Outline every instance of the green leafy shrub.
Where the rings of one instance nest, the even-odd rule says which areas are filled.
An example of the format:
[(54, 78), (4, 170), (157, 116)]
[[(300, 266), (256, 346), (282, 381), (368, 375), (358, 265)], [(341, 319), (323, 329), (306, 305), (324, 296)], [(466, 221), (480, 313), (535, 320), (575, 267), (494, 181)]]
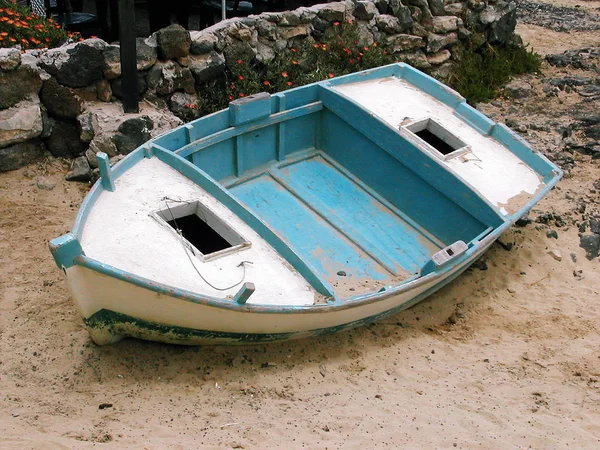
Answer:
[(202, 110), (204, 114), (216, 111), (225, 107), (229, 101), (260, 92), (274, 93), (326, 79), (392, 63), (398, 60), (388, 52), (386, 45), (376, 42), (366, 46), (361, 42), (358, 31), (358, 26), (351, 22), (334, 22), (319, 43), (310, 38), (287, 50), (279, 53), (267, 65), (249, 60), (247, 56), (232, 55), (227, 59), (224, 79), (219, 82), (213, 82), (200, 88), (200, 92), (203, 97)]
[(70, 38), (74, 40), (82, 38), (78, 33), (69, 33), (51, 19), (45, 19), (41, 18), (35, 14), (29, 9), (12, 3), (7, 0), (0, 0), (0, 48), (5, 48), (20, 45), (22, 49), (45, 48), (57, 47)]
[(514, 74), (533, 73), (539, 71), (541, 64), (540, 56), (522, 46), (515, 45), (501, 46), (493, 46), (486, 44), (478, 48), (470, 41), (466, 46), (463, 54), (455, 66), (450, 82), (451, 87), (463, 95), (469, 103), (473, 104), (481, 102), (485, 102), (497, 97), (499, 88), (507, 83)]

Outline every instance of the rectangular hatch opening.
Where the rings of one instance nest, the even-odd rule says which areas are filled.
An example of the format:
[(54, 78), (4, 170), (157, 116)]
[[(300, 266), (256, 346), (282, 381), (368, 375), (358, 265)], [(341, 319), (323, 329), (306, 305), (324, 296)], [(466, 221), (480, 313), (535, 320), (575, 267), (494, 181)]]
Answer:
[(164, 207), (152, 213), (153, 217), (162, 225), (166, 227), (177, 236), (191, 253), (204, 261), (235, 252), (250, 246), (250, 242), (245, 239), (207, 207), (198, 201), (176, 203), (165, 201)]
[(461, 154), (468, 149), (467, 145), (460, 139), (433, 119), (428, 118), (419, 120), (404, 127), (421, 141), (425, 143), (427, 147), (435, 151), (436, 156), (445, 159)]

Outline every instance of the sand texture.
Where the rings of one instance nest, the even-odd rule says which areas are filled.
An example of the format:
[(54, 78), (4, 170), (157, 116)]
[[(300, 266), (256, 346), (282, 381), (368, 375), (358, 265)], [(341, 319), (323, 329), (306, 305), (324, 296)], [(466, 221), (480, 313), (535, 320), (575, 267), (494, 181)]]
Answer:
[[(47, 248), (47, 241), (69, 231), (88, 186), (63, 181), (68, 166), (56, 158), (0, 176), (0, 449), (70, 449), (93, 448), (120, 449), (284, 449), (453, 448), (476, 449), (522, 448), (545, 449), (600, 448), (600, 259), (588, 260), (579, 244), (578, 225), (600, 207), (600, 160), (573, 151), (565, 179), (531, 212), (528, 226), (511, 228), (501, 239), (504, 246), (496, 244), (464, 275), (416, 307), (373, 325), (332, 336), (282, 344), (241, 347), (177, 347), (129, 339), (112, 346), (98, 347), (92, 344), (66, 288), (62, 273), (56, 268)], [(543, 79), (571, 74), (598, 76), (589, 71), (550, 67), (546, 62), (541, 74), (523, 78), (533, 86), (534, 98), (519, 100), (502, 99), (483, 108), (499, 122), (508, 118), (525, 122), (523, 135), (543, 151), (561, 146), (561, 124), (576, 107), (598, 108), (598, 101), (584, 103), (576, 91), (547, 98), (542, 91)], [(573, 36), (545, 29), (538, 52), (563, 52)], [(535, 49), (537, 32), (534, 25), (520, 24), (520, 29)], [(546, 236), (555, 230), (558, 238)]]

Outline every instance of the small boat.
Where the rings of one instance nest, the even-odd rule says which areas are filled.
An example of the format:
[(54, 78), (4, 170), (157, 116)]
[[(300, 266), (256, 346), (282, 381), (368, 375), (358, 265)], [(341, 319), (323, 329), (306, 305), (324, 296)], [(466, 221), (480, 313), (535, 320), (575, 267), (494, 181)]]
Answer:
[(450, 282), (474, 262), (509, 226), (539, 201), (558, 181), (562, 171), (504, 125), (497, 124), (467, 104), (461, 95), (409, 65), (399, 63), (312, 84), (272, 95), (263, 93), (232, 101), (229, 108), (176, 128), (145, 143), (111, 168), (105, 154), (98, 154), (101, 177), (83, 201), (72, 232), (50, 241), (51, 250), (94, 342), (101, 345), (132, 337), (181, 344), (229, 344), (267, 342), (317, 336), (367, 324), (410, 307)]

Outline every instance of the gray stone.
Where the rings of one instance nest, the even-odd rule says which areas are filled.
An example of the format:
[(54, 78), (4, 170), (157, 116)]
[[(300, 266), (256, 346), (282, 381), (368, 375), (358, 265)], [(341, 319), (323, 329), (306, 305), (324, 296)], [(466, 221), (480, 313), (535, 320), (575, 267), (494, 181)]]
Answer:
[(454, 3), (445, 5), (445, 10), (447, 14), (454, 16), (458, 16), (462, 14), (465, 9), (465, 7), (464, 3)]
[(388, 10), (389, 3), (388, 0), (374, 0), (373, 2), (380, 14), (387, 14)]
[(428, 69), (432, 66), (427, 60), (426, 56), (422, 50), (413, 51), (402, 53), (395, 53), (397, 60), (405, 62), (419, 69)]
[(147, 141), (151, 138), (150, 130), (152, 130), (154, 125), (151, 119), (147, 116), (140, 116), (125, 121), (120, 125), (118, 130), (119, 132), (112, 137), (112, 141), (116, 146), (119, 153), (124, 154), (128, 154)]
[(169, 107), (172, 112), (184, 122), (188, 122), (200, 117), (199, 99), (197, 95), (188, 94), (180, 92), (176, 92), (171, 97), (169, 101)]
[(269, 40), (275, 40), (277, 33), (277, 26), (273, 23), (267, 20), (262, 19), (257, 21), (256, 27), (258, 32), (258, 35)]
[(377, 6), (373, 2), (369, 1), (358, 1), (354, 11), (354, 15), (357, 19), (362, 20), (370, 20), (379, 13)]
[(90, 181), (92, 171), (87, 159), (85, 156), (81, 156), (74, 159), (71, 166), (71, 170), (66, 174), (66, 180), (71, 181), (81, 181), (83, 182)]
[(307, 37), (310, 33), (310, 25), (306, 24), (296, 26), (292, 27), (280, 27), (278, 31), (279, 31), (279, 35), (282, 39), (287, 40), (300, 37)]
[(103, 41), (96, 39), (93, 39), (49, 50), (40, 57), (40, 66), (50, 74), (55, 76), (60, 84), (71, 87), (84, 87), (89, 85), (103, 77), (104, 62), (103, 51), (108, 45)]
[(256, 55), (256, 49), (248, 42), (234, 41), (225, 48), (223, 54), (226, 60), (234, 60), (241, 59), (245, 61), (250, 61), (254, 59)]
[(393, 53), (405, 52), (411, 50), (425, 47), (425, 42), (421, 37), (405, 34), (398, 34), (396, 35), (390, 36), (387, 38), (387, 42), (390, 47), (390, 51)]
[(190, 69), (195, 81), (199, 84), (213, 79), (222, 74), (225, 68), (225, 57), (221, 54), (220, 54), (213, 51), (208, 54), (197, 56), (192, 56), (190, 59)]
[(427, 41), (427, 53), (437, 53), (442, 49), (451, 46), (457, 42), (458, 42), (458, 37), (456, 33), (450, 33), (446, 35), (440, 35), (429, 33)]
[(113, 92), (112, 94), (112, 89), (110, 83), (105, 79), (96, 81), (96, 91), (98, 99), (104, 102), (109, 102), (112, 98)]
[[(586, 250), (586, 257), (588, 260), (592, 260), (600, 255), (600, 234), (590, 233), (584, 233), (580, 235), (580, 247)], [(1, 166), (0, 169), (1, 172)]]
[(433, 33), (439, 33), (444, 34), (452, 31), (456, 31), (458, 28), (458, 18), (451, 16), (437, 16), (433, 18)]
[(210, 52), (214, 50), (217, 38), (214, 34), (202, 31), (190, 31), (191, 43), (190, 49), (190, 53), (194, 55), (202, 55)]
[(230, 28), (228, 34), (233, 38), (241, 42), (248, 42), (252, 41), (252, 31), (248, 27), (242, 26), (234, 27)]
[(520, 120), (515, 118), (510, 117), (506, 119), (506, 125), (515, 131), (519, 132), (520, 133), (525, 133), (528, 131), (528, 127), (525, 123)]
[(97, 168), (98, 166), (97, 153), (93, 150), (90, 148), (87, 149), (85, 153), (85, 157), (87, 158), (89, 165), (93, 168)]
[(15, 48), (0, 48), (0, 70), (5, 71), (11, 71), (17, 68), (21, 63), (21, 54), (19, 50)]
[(41, 112), (43, 128), (40, 137), (44, 139), (49, 137), (51, 135), (55, 120), (48, 115), (45, 109), (42, 104), (41, 108)]
[(190, 33), (177, 23), (155, 32), (158, 45), (158, 55), (163, 60), (169, 60), (174, 58), (187, 56), (189, 54), (191, 43)]
[(93, 138), (95, 133), (93, 119), (94, 121), (94, 114), (91, 112), (87, 112), (82, 114), (77, 117), (78, 127), (80, 134), (80, 139), (84, 142), (90, 142)]
[(283, 11), (277, 24), (281, 27), (286, 27), (299, 25), (301, 22), (299, 15), (294, 11)]
[[(185, 68), (173, 61), (159, 62), (152, 67), (148, 73), (147, 78), (148, 88), (155, 90), (158, 95), (167, 95), (179, 90), (182, 90), (188, 93), (195, 93), (194, 82), (194, 78), (189, 68)], [(113, 92), (115, 92), (115, 88), (113, 84)]]
[(89, 150), (95, 154), (99, 152), (104, 152), (110, 157), (116, 156), (118, 154), (118, 150), (116, 146), (113, 142), (111, 136), (107, 133), (102, 133), (95, 136), (93, 140), (90, 143)]
[(495, 7), (489, 6), (483, 10), (480, 16), (480, 20), (483, 25), (488, 25), (488, 39), (491, 44), (507, 44), (514, 33), (517, 19), (516, 3), (499, 2)]
[(10, 107), (27, 98), (29, 95), (38, 93), (42, 86), (42, 81), (39, 70), (33, 67), (21, 64), (18, 68), (9, 72), (0, 72), (0, 110)]
[(157, 44), (156, 40), (151, 37), (146, 39), (142, 38), (136, 38), (136, 66), (138, 71), (144, 71), (149, 69), (157, 62), (158, 52)]
[(447, 84), (451, 79), (454, 74), (454, 70), (455, 66), (454, 62), (449, 60), (445, 62), (432, 68), (429, 74), (438, 80), (442, 82)]
[(56, 183), (45, 177), (39, 177), (36, 181), (36, 187), (41, 190), (45, 190), (49, 191), (53, 190), (56, 185)]
[(324, 20), (331, 22), (339, 21), (340, 22), (344, 21), (345, 17), (346, 5), (342, 2), (336, 2), (334, 3), (330, 3), (325, 6), (318, 11), (318, 16)]
[(391, 34), (401, 33), (404, 28), (397, 17), (389, 15), (380, 15), (376, 17), (376, 24), (378, 29), (386, 33)]
[(53, 156), (59, 157), (72, 158), (78, 156), (86, 150), (84, 143), (80, 142), (78, 129), (74, 124), (60, 120), (56, 120), (53, 127), (52, 132), (49, 138), (45, 140), (46, 146)]
[(5, 148), (0, 149), (0, 173), (18, 169), (38, 160), (43, 156), (44, 151), (43, 147), (38, 139), (34, 139), (26, 142), (19, 143)]
[[(157, 48), (154, 39), (150, 38), (146, 39), (142, 38), (137, 38), (136, 43), (136, 66), (138, 71), (146, 70), (153, 66), (157, 61)], [(105, 78), (110, 80), (115, 79), (121, 76), (120, 51), (120, 46), (116, 45), (110, 45), (103, 51), (103, 55), (105, 66), (103, 71)]]
[(507, 97), (512, 98), (519, 99), (528, 97), (533, 94), (533, 89), (532, 85), (524, 81), (517, 80), (511, 82), (504, 87), (504, 92)]
[(446, 13), (444, 6), (444, 0), (427, 0), (428, 2), (429, 9), (431, 12), (433, 16), (444, 16)]
[(427, 56), (427, 60), (430, 64), (435, 65), (439, 65), (449, 60), (451, 56), (450, 50), (444, 49), (434, 54), (430, 55)]
[(413, 25), (413, 21), (412, 14), (410, 8), (402, 4), (401, 0), (389, 0), (388, 14), (392, 15), (398, 19), (401, 25), (402, 31), (408, 30)]
[(590, 225), (590, 229), (593, 233), (598, 234), (600, 234), (600, 217), (598, 216), (595, 217), (590, 219), (589, 223)]
[(45, 82), (41, 91), (40, 96), (41, 100), (49, 113), (58, 118), (73, 119), (82, 113), (84, 103), (82, 99), (74, 89), (59, 84), (54, 77)]
[(307, 7), (301, 7), (296, 10), (296, 12), (300, 20), (300, 23), (309, 23), (313, 21), (317, 16), (317, 11)]
[(104, 77), (109, 80), (114, 79), (119, 77), (121, 73), (120, 60), (120, 47), (116, 45), (111, 45), (107, 47), (103, 53), (104, 62), (105, 66), (103, 70)]
[(0, 110), (0, 148), (7, 147), (11, 145), (29, 140), (36, 137), (40, 136), (43, 130), (43, 123), (41, 115), (40, 104), (38, 99), (34, 96), (34, 100), (25, 100), (8, 109)]
[(360, 21), (358, 24), (358, 38), (360, 46), (368, 46), (372, 45), (375, 41), (374, 36), (370, 28), (367, 23)]
[(275, 57), (275, 51), (269, 46), (259, 41), (256, 46), (256, 60), (262, 63), (266, 63), (273, 60)]

